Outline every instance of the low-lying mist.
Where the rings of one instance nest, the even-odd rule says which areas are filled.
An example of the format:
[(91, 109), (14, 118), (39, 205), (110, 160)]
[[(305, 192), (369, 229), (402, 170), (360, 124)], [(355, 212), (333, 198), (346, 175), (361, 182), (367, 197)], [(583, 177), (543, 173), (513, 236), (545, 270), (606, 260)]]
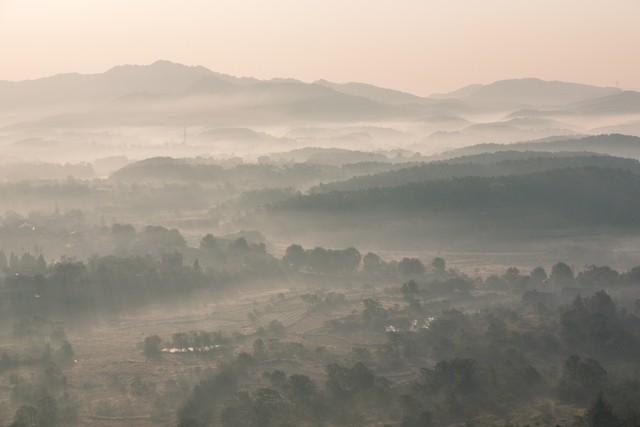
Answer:
[(506, 80), (426, 97), (360, 83), (241, 78), (164, 61), (145, 66), (120, 66), (96, 75), (71, 74), (24, 82), (0, 82), (0, 426), (23, 427), (156, 427), (361, 427), (501, 426), (630, 427), (638, 425), (640, 333), (640, 162), (640, 97), (636, 91), (533, 79)]

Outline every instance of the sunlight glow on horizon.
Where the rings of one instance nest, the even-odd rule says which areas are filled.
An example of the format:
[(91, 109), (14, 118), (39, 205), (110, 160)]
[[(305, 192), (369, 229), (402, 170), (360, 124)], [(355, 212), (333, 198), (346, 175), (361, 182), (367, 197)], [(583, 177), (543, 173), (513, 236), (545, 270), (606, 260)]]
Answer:
[(405, 0), (401, 2), (389, 0), (281, 0), (269, 2), (262, 0), (155, 0), (56, 0), (0, 0), (0, 80), (24, 80), (65, 72), (96, 73), (124, 63), (146, 64), (162, 59), (193, 65), (202, 65), (218, 72), (262, 78), (289, 77), (305, 80), (361, 81), (421, 94), (452, 90), (471, 83), (486, 83), (506, 78), (532, 77), (640, 89), (640, 27), (636, 24), (640, 13), (640, 1), (620, 0), (613, 5), (597, 0), (541, 0), (534, 2), (515, 0)]

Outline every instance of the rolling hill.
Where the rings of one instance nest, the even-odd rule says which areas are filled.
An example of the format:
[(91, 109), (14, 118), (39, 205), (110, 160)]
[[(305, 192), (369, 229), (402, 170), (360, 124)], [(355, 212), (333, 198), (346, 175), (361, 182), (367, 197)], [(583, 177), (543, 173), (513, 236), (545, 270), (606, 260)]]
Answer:
[(447, 151), (436, 157), (441, 160), (468, 155), (472, 155), (484, 153), (493, 153), (503, 151), (536, 151), (559, 152), (588, 152), (628, 158), (640, 159), (640, 137), (617, 134), (601, 135), (579, 137), (571, 137), (549, 138), (531, 141), (507, 144), (478, 144)]
[(632, 91), (623, 91), (625, 92), (615, 93), (608, 96), (586, 100), (571, 106), (567, 109), (572, 113), (590, 116), (624, 115), (631, 114), (640, 114), (640, 92)]
[(315, 192), (346, 191), (393, 187), (438, 180), (471, 176), (482, 177), (488, 177), (529, 174), (566, 168), (587, 167), (596, 167), (626, 170), (640, 174), (640, 162), (635, 160), (583, 153), (564, 153), (560, 154), (545, 152), (524, 152), (506, 151), (493, 154), (479, 155), (456, 158), (446, 161), (421, 164), (397, 170), (393, 170), (373, 175), (366, 175), (352, 178), (346, 181), (322, 184), (311, 190)]
[(360, 224), (366, 224), (374, 228), (379, 227), (387, 220), (399, 221), (406, 220), (408, 228), (417, 221), (445, 221), (456, 220), (475, 225), (490, 224), (500, 227), (514, 225), (521, 229), (589, 226), (594, 227), (640, 227), (640, 217), (636, 214), (640, 209), (640, 175), (625, 170), (593, 167), (579, 167), (553, 170), (531, 174), (488, 177), (467, 177), (448, 179), (383, 188), (304, 195), (298, 196), (277, 204), (271, 208), (273, 217), (286, 218), (295, 218), (299, 221), (306, 221), (310, 227), (324, 220), (331, 220), (334, 224), (349, 223), (345, 218), (358, 219)]

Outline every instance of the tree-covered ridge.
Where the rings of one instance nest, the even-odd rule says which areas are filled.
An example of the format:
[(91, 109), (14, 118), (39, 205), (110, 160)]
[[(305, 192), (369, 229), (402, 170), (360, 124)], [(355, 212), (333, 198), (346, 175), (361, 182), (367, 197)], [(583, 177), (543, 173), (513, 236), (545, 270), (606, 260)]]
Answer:
[(640, 173), (640, 163), (635, 160), (584, 153), (567, 155), (561, 155), (553, 153), (520, 152), (509, 151), (486, 155), (473, 155), (460, 158), (412, 166), (404, 169), (388, 171), (373, 175), (357, 176), (346, 181), (324, 184), (314, 188), (314, 192), (347, 191), (375, 188), (394, 187), (409, 184), (450, 178), (471, 176), (486, 177), (527, 174), (548, 171), (556, 169), (583, 167), (598, 167), (627, 170), (636, 173)]
[(508, 144), (484, 143), (456, 149), (442, 153), (440, 157), (448, 158), (485, 153), (494, 153), (502, 151), (537, 151), (570, 152), (583, 151), (637, 159), (640, 158), (640, 137), (620, 134), (610, 134), (608, 135), (596, 135), (581, 137), (575, 137), (563, 139), (555, 138), (514, 143)]
[(463, 219), (495, 222), (516, 221), (526, 227), (526, 221), (538, 221), (542, 224), (554, 226), (571, 223), (575, 225), (638, 226), (640, 221), (636, 213), (640, 207), (640, 176), (629, 171), (594, 167), (584, 167), (553, 170), (534, 174), (490, 177), (465, 177), (392, 187), (299, 196), (275, 205), (273, 209), (276, 214), (291, 212), (322, 215), (332, 214), (363, 215), (373, 214), (403, 216), (438, 214), (453, 215)]
[(166, 157), (148, 159), (130, 164), (115, 172), (110, 178), (117, 182), (196, 182), (203, 185), (210, 185), (214, 184), (232, 186), (239, 189), (246, 188), (250, 189), (279, 186), (290, 186), (294, 183), (299, 186), (314, 184), (320, 182), (347, 178), (366, 173), (375, 173), (400, 167), (388, 161), (360, 161), (343, 164), (333, 164), (308, 162), (292, 163), (266, 160), (262, 163), (254, 163), (220, 164), (212, 160), (200, 159), (181, 159)]

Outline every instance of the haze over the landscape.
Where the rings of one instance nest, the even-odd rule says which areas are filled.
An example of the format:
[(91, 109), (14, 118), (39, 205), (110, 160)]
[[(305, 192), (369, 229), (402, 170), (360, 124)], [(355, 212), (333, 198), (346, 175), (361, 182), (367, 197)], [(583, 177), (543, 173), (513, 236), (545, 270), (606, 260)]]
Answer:
[(401, 0), (351, 1), (0, 0), (0, 427), (640, 427), (640, 26), (638, 1)]

